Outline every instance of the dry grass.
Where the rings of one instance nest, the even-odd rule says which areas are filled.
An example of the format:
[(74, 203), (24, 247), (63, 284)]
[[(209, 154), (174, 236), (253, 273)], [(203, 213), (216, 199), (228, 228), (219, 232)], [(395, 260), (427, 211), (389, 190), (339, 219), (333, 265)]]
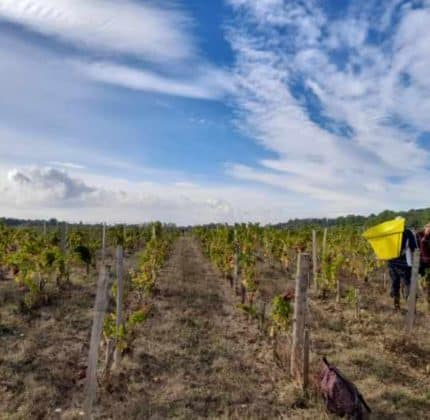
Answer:
[(159, 281), (159, 292), (155, 299), (155, 309), (152, 317), (142, 330), (135, 343), (135, 350), (130, 364), (126, 369), (128, 376), (133, 371), (131, 382), (137, 382), (142, 385), (128, 391), (124, 404), (112, 399), (103, 408), (102, 417), (151, 418), (155, 419), (174, 418), (192, 419), (201, 418), (280, 418), (285, 411), (286, 401), (281, 392), (288, 382), (285, 375), (275, 364), (269, 343), (260, 333), (254, 322), (247, 321), (242, 313), (236, 310), (231, 290), (214, 272), (211, 266), (203, 257), (196, 243), (187, 237), (178, 241), (174, 252)]
[(360, 285), (362, 290), (362, 307), (359, 320), (355, 316), (355, 308), (345, 302), (339, 305), (333, 303), (334, 297), (325, 302), (315, 298), (311, 300), (311, 315), (312, 349), (314, 363), (323, 356), (327, 356), (330, 362), (336, 365), (358, 386), (373, 410), (373, 418), (382, 419), (421, 419), (430, 418), (430, 373), (429, 369), (430, 357), (430, 332), (428, 328), (429, 318), (421, 298), (418, 307), (418, 313), (414, 332), (411, 337), (405, 337), (405, 310), (400, 313), (395, 313), (392, 308), (392, 302), (386, 293), (381, 294), (377, 278), (370, 283)]
[[(0, 418), (11, 419), (35, 419), (50, 418), (57, 408), (69, 404), (80, 386), (79, 381), (85, 371), (86, 357), (86, 349), (91, 321), (91, 309), (93, 302), (92, 285), (95, 279), (91, 279), (85, 284), (75, 284), (55, 298), (50, 305), (39, 309), (25, 316), (18, 311), (18, 298), (21, 294), (12, 281), (1, 283), (1, 290), (5, 301), (0, 311), (3, 330), (0, 334), (2, 353), (0, 357)], [(3, 329), (7, 327), (7, 334)]]
[[(331, 419), (315, 390), (315, 380), (307, 396), (288, 378), (289, 337), (280, 338), (275, 354), (270, 339), (258, 327), (258, 323), (236, 308), (237, 298), (226, 282), (219, 277), (193, 240), (185, 236), (178, 241), (171, 257), (161, 273), (149, 320), (138, 329), (132, 351), (125, 355), (121, 366), (108, 383), (102, 383), (96, 417), (103, 419), (158, 419), (173, 418), (192, 419), (207, 418), (230, 419)], [(355, 308), (344, 301), (336, 306), (333, 295), (324, 300), (310, 294), (311, 358), (312, 376), (318, 376), (321, 357), (325, 356), (359, 387), (374, 412), (374, 419), (430, 419), (430, 343), (429, 320), (423, 300), (419, 300), (417, 322), (413, 337), (404, 338), (404, 313), (393, 313), (391, 299), (380, 288), (381, 279), (376, 278), (365, 284), (353, 284), (361, 288), (362, 306), (359, 320), (355, 319)], [(94, 299), (95, 275), (86, 281), (78, 270), (73, 279), (73, 286), (48, 305), (29, 317), (16, 312), (19, 291), (12, 281), (0, 281), (0, 419), (79, 419), (83, 397), (83, 384)], [(267, 302), (293, 284), (291, 274), (284, 272), (279, 267), (258, 263), (262, 300)], [(344, 290), (352, 285), (345, 279)], [(129, 264), (134, 265), (136, 259), (131, 257)]]

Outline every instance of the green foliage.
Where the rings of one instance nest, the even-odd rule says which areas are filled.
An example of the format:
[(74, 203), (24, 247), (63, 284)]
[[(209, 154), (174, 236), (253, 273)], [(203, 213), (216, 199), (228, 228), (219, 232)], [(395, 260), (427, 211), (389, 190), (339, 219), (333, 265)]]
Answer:
[(115, 313), (111, 313), (106, 316), (105, 316), (103, 328), (103, 333), (105, 337), (111, 338), (115, 338), (116, 336), (116, 315)]
[(141, 268), (132, 278), (132, 282), (134, 287), (140, 291), (147, 295), (151, 294), (155, 286), (156, 276), (150, 265), (141, 266)]
[[(259, 290), (259, 284), (257, 268), (257, 259), (262, 258), (268, 262), (280, 264), (284, 268), (290, 271), (295, 268), (298, 252), (312, 252), (312, 230), (317, 229), (317, 248), (321, 253), (323, 238), (323, 230), (311, 225), (304, 225), (300, 228), (290, 229), (281, 229), (270, 226), (262, 227), (256, 224), (237, 224), (233, 226), (224, 225), (200, 226), (193, 229), (193, 233), (199, 238), (204, 252), (224, 276), (232, 275), (234, 266), (235, 253), (238, 257), (238, 269), (241, 281), (246, 290), (251, 305)], [(375, 255), (366, 240), (362, 236), (363, 228), (352, 225), (345, 224), (331, 227), (328, 231), (324, 256), (319, 255), (317, 281), (320, 290), (325, 297), (329, 291), (336, 290), (338, 280), (344, 277), (349, 278), (353, 277), (359, 282), (366, 282), (385, 263), (376, 260)]]
[(88, 265), (91, 264), (93, 256), (90, 249), (87, 246), (83, 245), (79, 245), (74, 248), (75, 253), (82, 262)]
[(130, 327), (134, 327), (146, 321), (149, 315), (149, 311), (141, 309), (134, 312), (130, 315), (127, 321), (127, 326)]
[(293, 312), (293, 308), (291, 300), (282, 295), (278, 295), (273, 298), (272, 304), (272, 313), (271, 317), (274, 324), (277, 328), (284, 331), (288, 330), (289, 326), (290, 326)]
[(115, 246), (119, 245), (123, 246), (125, 245), (125, 241), (124, 226), (122, 225), (115, 225), (117, 226), (110, 227), (107, 230), (107, 234), (109, 238), (109, 242)]
[(157, 221), (150, 225), (151, 229), (151, 239), (160, 239), (163, 233), (163, 228), (161, 222)]
[(407, 225), (416, 229), (423, 226), (430, 221), (430, 208), (426, 208), (422, 209), (413, 209), (406, 211), (398, 212), (390, 210), (385, 210), (376, 215), (372, 214), (368, 216), (350, 215), (329, 219), (325, 218), (303, 219), (294, 219), (284, 223), (276, 225), (277, 228), (296, 230), (298, 230), (327, 227), (334, 228), (340, 228), (344, 227), (348, 228), (363, 229), (383, 222), (392, 219), (397, 216), (401, 216), (406, 219)]
[[(145, 303), (142, 307), (142, 302), (143, 297), (147, 298), (151, 295), (156, 283), (157, 273), (164, 263), (169, 253), (170, 247), (177, 235), (175, 230), (164, 231), (161, 224), (157, 223), (146, 228), (139, 232), (134, 229), (127, 229), (125, 238), (128, 238), (134, 246), (141, 240), (145, 240), (145, 246), (139, 257), (139, 265), (137, 271), (130, 272), (131, 284), (131, 288), (125, 288), (124, 293), (124, 299), (127, 299), (127, 294), (133, 291), (140, 297), (138, 307), (130, 310), (123, 325), (116, 329), (116, 316), (113, 312), (105, 319), (104, 332), (105, 337), (116, 339), (118, 348), (123, 351), (129, 347), (131, 343), (135, 329), (140, 324), (146, 321), (150, 312), (150, 307)], [(112, 295), (116, 297), (117, 293), (117, 284), (112, 285)], [(153, 229), (155, 234), (151, 235)]]
[[(0, 268), (2, 272), (13, 274), (15, 281), (19, 283), (24, 293), (22, 302), (27, 309), (31, 309), (49, 300), (48, 294), (62, 287), (69, 279), (71, 267), (76, 263), (85, 265), (88, 272), (91, 265), (95, 265), (95, 257), (101, 246), (101, 232), (100, 225), (88, 226), (80, 224), (67, 226), (67, 235), (65, 235), (65, 224), (58, 225), (55, 220), (48, 222), (45, 235), (42, 223), (36, 227), (9, 227), (4, 223), (0, 223)], [(125, 249), (133, 250), (140, 246), (146, 245), (142, 254), (140, 268), (134, 284), (150, 293), (155, 283), (156, 274), (167, 257), (170, 245), (177, 234), (175, 230), (169, 227), (165, 228), (158, 222), (153, 225), (156, 235), (151, 240), (152, 225), (141, 226), (112, 226), (107, 229), (107, 245), (123, 243)]]
[(124, 324), (120, 325), (118, 329), (116, 327), (116, 313), (111, 313), (106, 316), (104, 321), (103, 332), (105, 339), (114, 339), (120, 351), (123, 351), (130, 347), (130, 343), (133, 337), (136, 327), (146, 321), (150, 313), (150, 308), (146, 307), (130, 312), (126, 318)]
[(240, 304), (236, 305), (237, 308), (238, 309), (246, 314), (252, 318), (257, 319), (258, 317), (257, 311), (254, 306), (250, 305), (243, 304)]
[(341, 268), (345, 262), (345, 257), (340, 253), (333, 252), (327, 254), (323, 260), (321, 266), (321, 274), (318, 278), (319, 287), (323, 292), (325, 291), (334, 290), (336, 287)]
[(149, 240), (139, 258), (139, 268), (137, 272), (132, 274), (132, 282), (134, 287), (148, 295), (152, 292), (155, 286), (157, 272), (162, 266), (169, 253), (170, 246), (176, 234), (164, 234), (160, 233)]
[(348, 288), (345, 298), (346, 302), (351, 305), (355, 305), (357, 301), (356, 289), (355, 291), (355, 289), (351, 287), (352, 288)]

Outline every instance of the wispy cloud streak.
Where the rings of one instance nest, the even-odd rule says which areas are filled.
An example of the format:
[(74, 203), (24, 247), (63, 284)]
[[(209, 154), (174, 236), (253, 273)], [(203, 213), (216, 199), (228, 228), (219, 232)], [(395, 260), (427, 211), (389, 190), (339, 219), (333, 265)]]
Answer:
[(188, 28), (193, 24), (187, 15), (177, 8), (168, 7), (166, 2), (163, 7), (156, 7), (154, 2), (145, 3), (129, 0), (116, 1), (110, 0), (2, 0), (0, 4), (0, 17), (24, 26), (43, 35), (52, 36), (64, 42), (71, 43), (78, 47), (100, 52), (136, 55), (152, 61), (180, 60), (190, 56), (194, 53), (192, 39)]
[[(229, 173), (241, 179), (250, 179), (313, 197), (316, 203), (338, 202), (340, 207), (348, 200), (366, 201), (369, 211), (390, 205), (400, 193), (399, 205), (421, 205), (411, 185), (421, 186), (420, 179), (428, 175), (429, 151), (417, 142), (419, 134), (429, 129), (429, 100), (430, 74), (424, 71), (430, 64), (429, 45), (424, 34), (430, 23), (430, 7), (414, 10), (407, 2), (401, 8), (398, 1), (390, 2), (391, 8), (375, 12), (375, 8), (359, 10), (351, 6), (341, 21), (333, 17), (317, 1), (247, 0), (230, 0), (238, 21), (228, 29), (228, 38), (236, 55), (236, 76), (240, 87), (236, 100), (239, 127), (278, 155), (278, 159), (259, 161), (260, 168), (245, 168), (240, 165), (230, 166)], [(394, 185), (390, 180), (394, 177), (401, 180)]]
[(234, 90), (234, 86), (231, 78), (228, 73), (220, 69), (213, 67), (205, 67), (199, 70), (189, 79), (177, 79), (160, 75), (151, 71), (132, 67), (103, 62), (90, 63), (84, 62), (75, 63), (75, 67), (91, 79), (98, 82), (103, 83), (120, 86), (134, 90), (159, 93), (168, 95), (198, 99), (220, 99)]

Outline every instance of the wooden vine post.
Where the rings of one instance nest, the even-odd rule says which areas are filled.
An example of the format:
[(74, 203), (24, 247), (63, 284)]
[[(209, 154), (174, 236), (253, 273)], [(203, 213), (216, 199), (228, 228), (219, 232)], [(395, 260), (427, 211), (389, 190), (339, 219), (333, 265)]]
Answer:
[[(152, 259), (151, 275), (152, 277), (154, 283), (156, 279), (156, 272), (155, 259)], [(152, 226), (152, 240), (155, 241), (157, 240), (157, 232), (155, 222)]]
[(61, 224), (61, 237), (60, 241), (61, 251), (65, 256), (67, 249), (67, 222), (66, 224), (65, 222)]
[(360, 318), (360, 292), (358, 288), (355, 288), (354, 294), (355, 306), (355, 317), (358, 321)]
[(292, 377), (298, 380), (303, 385), (307, 380), (304, 376), (305, 335), (307, 304), (308, 275), (310, 268), (310, 255), (306, 253), (298, 253), (298, 267), (296, 279), (295, 292), (294, 317), (293, 320), (293, 336), (291, 356), (290, 371)]
[(106, 223), (103, 223), (102, 228), (102, 245), (101, 254), (102, 264), (104, 264), (105, 258), (106, 239)]
[(235, 228), (234, 233), (234, 245), (233, 266), (233, 279), (234, 289), (236, 293), (237, 295), (238, 293), (239, 277), (239, 244), (237, 238), (237, 232)]
[[(328, 228), (326, 227), (323, 232), (322, 248), (321, 255), (321, 266), (326, 264), (327, 241)], [(336, 302), (340, 302), (340, 288), (339, 279), (337, 279), (337, 287)]]
[(322, 259), (324, 260), (326, 254), (327, 240), (328, 228), (324, 228), (323, 236), (322, 247)]
[(236, 248), (234, 253), (234, 257), (233, 266), (234, 264), (233, 271), (234, 287), (237, 292), (237, 288), (239, 279), (239, 261), (237, 249)]
[[(69, 273), (67, 257), (68, 245), (68, 226), (66, 222), (62, 222), (60, 226), (60, 247), (64, 260), (64, 284), (70, 283), (69, 282)], [(60, 284), (57, 285), (61, 286)]]
[(310, 335), (309, 329), (305, 329), (304, 340), (303, 361), (303, 381), (302, 386), (304, 391), (306, 392), (309, 386), (309, 374), (310, 352), (310, 339), (309, 335)]
[(92, 417), (93, 406), (96, 399), (97, 391), (97, 368), (100, 342), (103, 328), (103, 324), (108, 302), (108, 295), (107, 297), (109, 279), (105, 265), (103, 264), (100, 269), (98, 280), (96, 297), (94, 309), (93, 320), (91, 335), (87, 369), (86, 376), (86, 397), (84, 405), (85, 414), (87, 419), (91, 419)]
[(413, 254), (412, 269), (411, 281), (410, 290), (408, 298), (408, 312), (406, 318), (406, 331), (407, 335), (411, 335), (415, 319), (416, 306), (417, 294), (418, 280), (420, 260), (420, 253), (419, 249), (416, 249)]
[(336, 303), (340, 303), (341, 299), (341, 286), (340, 277), (341, 276), (337, 275), (336, 284)]
[(121, 356), (121, 352), (120, 345), (118, 338), (120, 331), (123, 325), (123, 300), (124, 290), (123, 267), (123, 247), (119, 245), (116, 250), (116, 264), (117, 286), (116, 314), (116, 336), (115, 341), (114, 364), (113, 366), (116, 370), (119, 366)]
[(312, 275), (314, 286), (317, 291), (318, 288), (317, 275), (318, 271), (317, 260), (317, 240), (316, 231), (312, 229), (312, 263), (313, 275)]

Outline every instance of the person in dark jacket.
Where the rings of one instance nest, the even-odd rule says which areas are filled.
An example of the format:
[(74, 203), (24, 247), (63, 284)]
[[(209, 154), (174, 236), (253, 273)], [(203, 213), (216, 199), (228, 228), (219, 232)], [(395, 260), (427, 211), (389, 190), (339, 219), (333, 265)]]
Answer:
[(430, 268), (430, 222), (420, 231), (417, 234), (418, 245), (420, 249), (420, 269)]
[(427, 289), (427, 299), (429, 310), (430, 308), (430, 224), (427, 224), (422, 231), (417, 232), (417, 237), (418, 245), (420, 249), (420, 274), (424, 279), (425, 284)]
[(411, 264), (412, 262), (410, 257), (417, 248), (417, 242), (414, 233), (409, 229), (405, 229), (402, 236), (400, 256), (394, 259), (388, 260), (388, 267), (391, 280), (391, 290), (390, 294), (394, 301), (394, 307), (396, 310), (400, 309), (400, 289), (402, 283), (405, 291), (406, 300), (408, 296), (410, 287), (412, 270)]

